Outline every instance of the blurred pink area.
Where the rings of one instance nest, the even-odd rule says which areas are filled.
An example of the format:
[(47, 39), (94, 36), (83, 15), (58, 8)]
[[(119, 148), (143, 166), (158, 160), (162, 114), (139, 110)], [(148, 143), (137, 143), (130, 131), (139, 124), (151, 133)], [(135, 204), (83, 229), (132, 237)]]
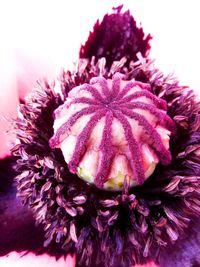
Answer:
[[(27, 253), (29, 254), (24, 255), (24, 253), (19, 253), (13, 252), (8, 255), (0, 258), (0, 267), (51, 267), (75, 267), (75, 257), (68, 256), (65, 260), (64, 257), (63, 257), (56, 261), (55, 258), (44, 254), (44, 255), (37, 256), (32, 253)], [(149, 263), (144, 265), (136, 265), (133, 267), (159, 267), (152, 262)]]
[(32, 253), (29, 253), (23, 256), (23, 253), (19, 253), (13, 252), (8, 255), (0, 258), (0, 267), (55, 267), (56, 264), (56, 267), (75, 267), (75, 257), (68, 256), (66, 259), (63, 257), (56, 261), (55, 257), (51, 257), (47, 255), (43, 255), (37, 256)]
[(157, 265), (153, 262), (149, 262), (151, 263), (148, 263), (144, 265), (137, 265), (134, 267), (158, 267), (158, 265)]

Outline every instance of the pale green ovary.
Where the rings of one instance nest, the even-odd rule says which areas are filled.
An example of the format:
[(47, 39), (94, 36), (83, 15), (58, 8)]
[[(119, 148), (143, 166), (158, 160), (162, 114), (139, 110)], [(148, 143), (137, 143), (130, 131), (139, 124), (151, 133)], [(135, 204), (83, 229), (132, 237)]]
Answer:
[[(119, 172), (115, 178), (109, 178), (109, 179), (104, 185), (104, 189), (111, 190), (122, 190), (124, 182), (125, 176), (123, 173)], [(94, 178), (89, 171), (83, 168), (79, 167), (78, 166), (78, 170), (77, 175), (81, 178), (87, 182), (92, 183), (94, 182)], [(131, 182), (131, 186), (135, 185), (135, 183), (129, 176), (129, 178)]]
[[(114, 178), (109, 178), (109, 180), (104, 184), (104, 188), (110, 190), (122, 190), (124, 182), (125, 176), (123, 173), (119, 172), (118, 172), (117, 176)], [(129, 176), (127, 177), (130, 181), (131, 186), (136, 185), (136, 184), (133, 179), (132, 180)]]
[(93, 177), (89, 171), (83, 168), (79, 167), (78, 166), (78, 170), (77, 175), (81, 178), (87, 182), (92, 183), (93, 183)]

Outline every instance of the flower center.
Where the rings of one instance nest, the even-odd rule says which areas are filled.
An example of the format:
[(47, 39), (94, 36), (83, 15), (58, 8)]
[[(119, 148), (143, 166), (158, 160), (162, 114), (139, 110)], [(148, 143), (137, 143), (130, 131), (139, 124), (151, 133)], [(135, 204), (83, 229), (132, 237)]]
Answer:
[(122, 74), (116, 73), (112, 79), (106, 79), (102, 77), (95, 77), (90, 80), (90, 84), (86, 84), (73, 88), (70, 92), (64, 104), (55, 111), (54, 135), (50, 140), (50, 146), (53, 148), (61, 148), (70, 171), (77, 174), (83, 179), (90, 183), (94, 183), (97, 187), (113, 190), (118, 190), (122, 188), (125, 178), (129, 179), (131, 186), (142, 184), (153, 172), (158, 162), (165, 165), (171, 164), (171, 154), (169, 150), (169, 138), (175, 127), (174, 123), (167, 114), (167, 106), (165, 101), (155, 96), (151, 91), (150, 85), (133, 80), (129, 81), (125, 81)]

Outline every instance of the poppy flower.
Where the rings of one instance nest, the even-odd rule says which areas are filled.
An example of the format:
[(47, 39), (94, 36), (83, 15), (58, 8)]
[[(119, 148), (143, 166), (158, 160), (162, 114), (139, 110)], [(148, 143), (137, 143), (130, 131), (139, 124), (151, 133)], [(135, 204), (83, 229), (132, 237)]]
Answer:
[[(130, 266), (153, 261), (164, 266), (179, 266), (173, 257), (174, 248), (181, 247), (180, 243), (189, 226), (197, 229), (196, 219), (200, 214), (199, 201), (199, 146), (199, 115), (200, 105), (191, 89), (182, 85), (172, 76), (163, 74), (149, 57), (151, 35), (145, 36), (142, 28), (138, 28), (134, 19), (129, 11), (123, 12), (121, 6), (114, 9), (113, 14), (105, 15), (101, 23), (97, 22), (86, 43), (81, 47), (78, 64), (74, 70), (63, 70), (54, 84), (45, 80), (38, 82), (38, 88), (33, 90), (20, 105), (18, 117), (12, 123), (14, 132), (20, 142), (12, 148), (13, 157), (2, 161), (3, 166), (9, 166), (6, 172), (11, 179), (2, 179), (2, 213), (1, 217), (3, 233), (1, 255), (5, 254), (12, 250), (21, 251), (26, 250), (41, 254), (45, 252), (58, 257), (65, 255), (76, 255), (76, 266)], [(17, 212), (17, 219), (12, 227), (12, 221)], [(11, 181), (15, 175), (16, 189)], [(184, 244), (191, 243), (187, 236)], [(11, 208), (3, 210), (3, 204)], [(2, 222), (6, 217), (6, 225)], [(193, 266), (199, 263), (194, 261)], [(168, 259), (169, 252), (172, 256)], [(10, 170), (12, 164), (14, 169)]]

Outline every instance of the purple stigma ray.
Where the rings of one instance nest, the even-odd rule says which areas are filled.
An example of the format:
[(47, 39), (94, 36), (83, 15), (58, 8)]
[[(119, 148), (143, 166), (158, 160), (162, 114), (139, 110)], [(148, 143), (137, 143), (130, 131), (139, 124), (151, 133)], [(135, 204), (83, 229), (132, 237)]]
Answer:
[(120, 121), (121, 124), (124, 130), (124, 132), (126, 139), (128, 143), (129, 148), (132, 158), (130, 159), (130, 163), (134, 176), (134, 177), (138, 183), (138, 184), (142, 184), (144, 182), (145, 178), (145, 176), (143, 164), (143, 160), (140, 147), (133, 135), (131, 126), (127, 119), (123, 114), (121, 111), (115, 110), (114, 112), (113, 110), (114, 116), (115, 118)]
[(78, 164), (80, 163), (80, 160), (84, 152), (85, 147), (88, 141), (90, 135), (92, 131), (100, 119), (105, 115), (106, 111), (103, 109), (99, 111), (99, 112), (92, 116), (92, 117), (86, 125), (78, 137), (74, 151), (71, 159), (69, 163), (69, 168), (72, 173), (76, 173), (77, 171)]
[(162, 99), (157, 98), (157, 97), (150, 92), (146, 90), (142, 90), (144, 91), (138, 91), (125, 97), (118, 101), (119, 104), (124, 104), (131, 101), (132, 100), (142, 97), (146, 97), (148, 99), (152, 101), (155, 106), (166, 111), (167, 109), (167, 103)]
[(119, 100), (124, 98), (129, 91), (136, 86), (138, 86), (144, 90), (149, 91), (150, 91), (151, 87), (150, 89), (150, 85), (147, 85), (141, 82), (137, 81), (131, 81), (126, 85), (124, 87), (115, 99), (115, 100)]
[(85, 104), (94, 105), (98, 105), (101, 103), (98, 101), (90, 98), (84, 97), (78, 97), (80, 98), (75, 98), (71, 101), (69, 103), (63, 104), (61, 108), (59, 110), (59, 108), (54, 112), (55, 116), (55, 118), (58, 118), (63, 110), (63, 109), (67, 109), (73, 104)]
[(67, 109), (68, 108), (73, 104), (78, 104), (76, 103), (84, 104), (95, 105), (99, 105), (101, 102), (96, 99), (92, 99), (87, 97), (81, 97), (77, 98), (74, 98), (72, 101), (65, 103), (59, 107), (54, 111), (54, 118), (58, 118), (63, 110), (63, 109)]
[(101, 160), (99, 169), (95, 177), (94, 182), (97, 186), (101, 188), (106, 181), (108, 180), (108, 176), (110, 169), (111, 164), (113, 159), (114, 153), (112, 146), (112, 127), (113, 115), (112, 111), (108, 111), (106, 114), (106, 119), (102, 138), (100, 147), (99, 147), (102, 152), (102, 158)]
[(68, 132), (70, 128), (74, 125), (79, 118), (85, 115), (88, 115), (97, 111), (100, 109), (101, 109), (101, 107), (91, 106), (84, 108), (80, 111), (74, 114), (69, 118), (67, 122), (66, 122), (60, 127), (59, 128), (52, 138), (49, 140), (49, 144), (51, 148), (54, 148), (60, 144), (64, 139), (66, 135), (66, 132)]
[(111, 97), (112, 99), (116, 99), (116, 98), (118, 95), (120, 91), (120, 84), (122, 76), (120, 73), (116, 73), (113, 77), (112, 92)]
[(171, 153), (165, 148), (163, 144), (160, 136), (157, 132), (145, 118), (141, 115), (135, 112), (131, 111), (127, 109), (122, 109), (121, 112), (125, 115), (137, 121), (138, 121), (139, 125), (141, 125), (150, 138), (152, 140), (153, 140), (152, 146), (160, 159), (163, 165), (167, 165), (170, 164), (171, 160)]
[[(129, 103), (121, 105), (120, 106), (121, 111), (122, 110), (127, 108), (132, 109), (140, 109), (148, 111), (150, 113), (155, 116), (158, 121), (159, 121), (160, 125), (165, 127), (172, 132), (176, 131), (175, 130), (175, 126), (173, 122), (169, 116), (165, 113), (160, 110), (155, 108), (154, 106), (150, 104), (137, 101)], [(118, 107), (117, 106), (114, 108), (117, 108), (119, 107), (119, 104)]]
[(103, 98), (96, 88), (93, 86), (88, 84), (84, 84), (81, 89), (81, 90), (86, 91), (88, 91), (94, 98), (95, 99), (101, 102), (103, 102), (104, 99)]
[(135, 82), (131, 81), (133, 82), (128, 83), (119, 93), (117, 97), (116, 95), (115, 101), (118, 101), (124, 97), (125, 97), (125, 96), (129, 91), (131, 89), (136, 85)]
[(89, 98), (85, 97), (79, 97), (81, 98), (76, 98), (70, 102), (68, 107), (72, 104), (80, 104), (78, 103), (82, 104), (97, 105), (101, 104), (100, 103), (99, 101)]
[(91, 85), (99, 84), (101, 86), (103, 94), (104, 94), (105, 98), (104, 100), (105, 100), (109, 101), (110, 99), (110, 92), (107, 81), (104, 77), (95, 77), (90, 80)]

